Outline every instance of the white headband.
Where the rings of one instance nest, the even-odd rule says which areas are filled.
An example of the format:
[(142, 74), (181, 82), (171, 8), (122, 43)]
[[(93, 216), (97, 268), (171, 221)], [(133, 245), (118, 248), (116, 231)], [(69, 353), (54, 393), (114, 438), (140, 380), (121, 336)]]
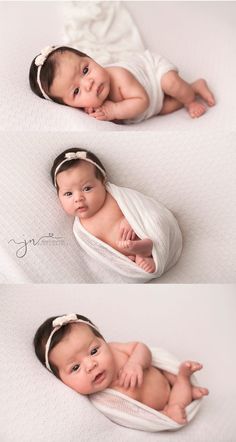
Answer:
[(97, 169), (99, 169), (105, 179), (106, 177), (106, 172), (95, 162), (87, 157), (87, 152), (83, 151), (79, 151), (75, 152), (69, 152), (65, 154), (65, 156), (64, 161), (63, 159), (56, 168), (54, 174), (54, 186), (57, 187), (56, 184), (56, 177), (59, 170), (62, 165), (63, 164), (68, 161), (74, 160), (78, 160), (78, 159), (87, 161), (94, 165)]
[(51, 53), (60, 47), (61, 46), (48, 46), (44, 48), (43, 48), (40, 53), (35, 59), (35, 65), (38, 67), (37, 72), (37, 82), (41, 92), (44, 98), (48, 100), (53, 101), (43, 90), (40, 78), (41, 69), (48, 57)]
[(80, 319), (77, 318), (76, 314), (72, 313), (73, 314), (69, 314), (55, 318), (52, 323), (53, 330), (52, 331), (47, 341), (45, 348), (45, 364), (48, 370), (52, 372), (52, 370), (50, 366), (49, 361), (48, 355), (52, 338), (55, 333), (64, 325), (68, 324), (69, 323), (83, 323), (91, 327), (97, 331), (99, 332), (98, 328), (94, 325), (87, 321)]

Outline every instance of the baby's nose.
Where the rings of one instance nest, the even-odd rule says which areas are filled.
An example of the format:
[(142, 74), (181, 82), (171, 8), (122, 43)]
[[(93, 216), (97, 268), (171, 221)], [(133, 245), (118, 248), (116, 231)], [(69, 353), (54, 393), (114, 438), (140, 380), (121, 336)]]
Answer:
[(83, 199), (84, 197), (83, 193), (81, 192), (77, 192), (76, 194), (75, 192), (74, 199), (75, 201), (79, 201)]
[(86, 371), (89, 372), (93, 370), (97, 365), (97, 361), (94, 361), (96, 360), (90, 358), (89, 356), (86, 361)]
[(84, 86), (86, 91), (89, 92), (91, 89), (94, 83), (94, 80), (90, 77), (85, 77), (84, 80)]

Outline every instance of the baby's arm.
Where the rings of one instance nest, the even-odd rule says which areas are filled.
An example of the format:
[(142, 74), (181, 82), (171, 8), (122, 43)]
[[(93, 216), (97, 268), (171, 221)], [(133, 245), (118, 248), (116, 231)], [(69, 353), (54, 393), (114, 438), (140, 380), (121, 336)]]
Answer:
[[(93, 112), (89, 112), (91, 116), (97, 118), (95, 119), (112, 121), (115, 120), (120, 120), (133, 118), (145, 111), (149, 104), (149, 99), (147, 94), (143, 87), (130, 72), (122, 68), (117, 67), (110, 70), (112, 88), (109, 97), (110, 99), (105, 101), (104, 103)], [(119, 95), (119, 98), (116, 96)]]
[(116, 343), (112, 344), (115, 350), (124, 353), (128, 356), (128, 360), (121, 369), (119, 375), (119, 385), (127, 389), (130, 388), (141, 387), (143, 380), (143, 371), (151, 366), (152, 357), (149, 348), (145, 344), (138, 342), (125, 343), (127, 344)]

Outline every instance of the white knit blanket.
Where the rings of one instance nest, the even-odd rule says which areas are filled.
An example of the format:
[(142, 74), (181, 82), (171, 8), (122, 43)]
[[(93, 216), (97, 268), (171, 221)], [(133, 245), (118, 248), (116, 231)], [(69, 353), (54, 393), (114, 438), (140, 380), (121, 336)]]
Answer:
[(99, 261), (116, 272), (129, 278), (130, 283), (144, 282), (159, 277), (176, 263), (181, 253), (182, 247), (182, 236), (177, 221), (171, 212), (160, 203), (149, 197), (132, 189), (118, 186), (111, 183), (107, 183), (107, 190), (113, 197), (116, 201), (122, 212), (136, 234), (141, 239), (148, 238), (153, 241), (153, 246), (152, 255), (156, 265), (156, 269), (154, 273), (148, 273), (127, 257), (91, 234), (82, 226), (78, 217), (75, 218), (73, 228), (75, 237), (79, 244), (95, 261)]
[[(120, 425), (131, 428), (144, 431), (155, 432), (167, 430), (179, 430), (183, 425), (177, 423), (167, 416), (135, 400), (124, 394), (108, 388), (102, 392), (91, 395), (89, 397), (95, 407), (97, 408), (112, 421)], [(165, 350), (160, 348), (152, 348), (152, 366), (162, 369), (174, 374), (177, 374), (180, 362), (172, 355)], [(187, 419), (189, 423), (198, 412), (202, 399), (192, 401), (186, 408)], [(195, 376), (191, 376), (192, 385), (198, 385)]]

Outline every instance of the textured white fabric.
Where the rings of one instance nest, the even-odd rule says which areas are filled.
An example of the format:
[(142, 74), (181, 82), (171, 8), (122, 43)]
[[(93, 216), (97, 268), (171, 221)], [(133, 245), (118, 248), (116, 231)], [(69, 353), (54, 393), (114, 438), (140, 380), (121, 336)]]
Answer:
[(114, 249), (85, 230), (78, 217), (75, 218), (73, 228), (74, 234), (79, 244), (94, 260), (94, 267), (98, 261), (112, 270), (128, 278), (130, 283), (145, 282), (158, 277), (175, 265), (180, 256), (182, 248), (182, 236), (177, 221), (171, 212), (161, 204), (153, 199), (132, 189), (127, 188), (115, 185), (107, 182), (106, 186), (108, 191), (116, 201), (122, 212), (136, 234), (141, 239), (148, 238), (153, 241), (153, 247), (152, 254), (156, 267), (155, 272), (151, 273), (146, 272), (127, 257)]
[[(111, 133), (92, 132), (70, 133), (54, 133), (12, 132), (2, 132), (0, 142), (1, 203), (0, 208), (0, 243), (2, 251), (1, 281), (7, 282), (62, 283), (127, 283), (128, 279), (98, 262), (94, 268), (94, 262), (78, 244), (74, 237), (72, 229), (73, 221), (61, 208), (55, 189), (51, 181), (49, 173), (55, 157), (68, 148), (76, 146), (90, 150), (96, 154), (102, 162), (108, 173), (108, 179), (118, 185), (134, 189), (159, 201), (171, 210), (178, 220), (183, 237), (183, 251), (177, 264), (159, 278), (151, 281), (162, 283), (225, 283), (235, 281), (236, 243), (235, 219), (236, 215), (235, 194), (236, 190), (236, 134), (220, 132), (211, 134), (200, 131), (193, 136), (191, 132), (170, 132), (167, 137), (165, 133), (160, 132), (157, 138), (155, 132)], [(63, 239), (57, 240), (44, 238), (35, 247), (31, 242), (24, 258), (16, 257), (17, 245), (9, 240), (14, 239), (18, 242), (36, 240), (50, 233)], [(20, 270), (20, 275), (13, 268)]]
[(132, 17), (122, 1), (95, 1), (89, 2), (68, 2), (65, 8), (65, 16), (64, 39), (66, 44), (80, 50), (93, 58), (102, 64), (120, 60), (132, 53), (143, 51), (144, 47), (139, 31), (132, 18)]
[[(164, 131), (177, 130), (182, 132), (189, 131), (193, 134), (198, 131), (214, 132), (216, 128), (224, 130), (236, 130), (236, 103), (232, 97), (236, 96), (235, 68), (236, 38), (236, 27), (235, 23), (236, 11), (236, 2), (165, 2), (131, 1), (120, 3), (127, 7), (134, 22), (144, 41), (144, 46), (152, 52), (160, 53), (177, 66), (182, 77), (190, 82), (202, 77), (207, 79), (216, 96), (217, 106), (211, 109), (201, 118), (192, 120), (184, 108), (170, 115), (154, 117), (135, 125), (135, 131)], [(0, 46), (1, 54), (0, 77), (0, 99), (1, 129), (15, 130), (90, 131), (134, 131), (134, 125), (120, 125), (104, 121), (97, 121), (82, 111), (46, 101), (36, 96), (31, 92), (28, 82), (28, 74), (30, 63), (41, 48), (50, 44), (63, 44), (65, 17), (64, 6), (69, 7), (70, 2), (13, 2), (0, 2)], [(121, 19), (119, 28), (123, 29)], [(117, 21), (120, 14), (116, 11)], [(89, 4), (94, 2), (77, 2)], [(202, 32), (194, 32), (200, 28)], [(95, 26), (99, 26), (98, 19)]]
[(134, 118), (122, 121), (126, 124), (138, 123), (158, 114), (162, 110), (164, 95), (161, 85), (161, 79), (164, 74), (171, 70), (177, 71), (177, 68), (169, 61), (160, 55), (153, 54), (148, 50), (131, 56), (123, 61), (112, 64), (111, 66), (119, 66), (124, 68), (131, 72), (134, 76), (144, 88), (148, 95), (149, 99), (149, 106), (143, 113)]
[[(169, 430), (177, 430), (184, 427), (163, 414), (131, 398), (124, 394), (108, 388), (102, 392), (91, 395), (89, 397), (93, 404), (106, 416), (114, 422), (127, 427), (145, 431), (155, 432)], [(156, 367), (160, 369), (176, 375), (178, 371), (179, 362), (175, 357), (165, 350), (161, 348), (151, 348), (152, 356), (152, 366)], [(188, 423), (190, 422), (199, 410), (201, 400), (195, 400), (186, 407), (186, 411)], [(198, 385), (195, 377), (193, 375), (191, 380), (193, 385)]]

